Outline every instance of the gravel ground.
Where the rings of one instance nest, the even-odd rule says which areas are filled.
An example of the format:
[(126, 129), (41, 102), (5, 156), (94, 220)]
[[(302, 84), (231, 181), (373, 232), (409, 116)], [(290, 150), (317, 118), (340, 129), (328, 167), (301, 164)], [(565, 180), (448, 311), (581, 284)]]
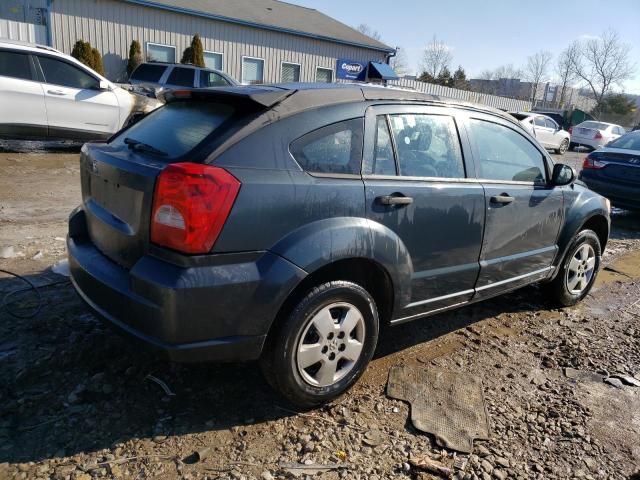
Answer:
[[(43, 154), (0, 153), (0, 247), (12, 246), (14, 258), (0, 259), (0, 267), (26, 276), (42, 287), (44, 309), (32, 319), (16, 319), (0, 311), (0, 478), (80, 479), (101, 478), (291, 478), (284, 463), (321, 464), (339, 468), (315, 474), (307, 470), (301, 477), (335, 479), (433, 478), (410, 464), (410, 459), (424, 455), (452, 466), (455, 452), (441, 450), (430, 436), (414, 429), (408, 419), (409, 405), (384, 395), (389, 367), (396, 365), (471, 373), (481, 378), (491, 427), (491, 440), (476, 443), (472, 455), (458, 455), (454, 478), (479, 479), (629, 478), (640, 469), (640, 390), (615, 378), (616, 373), (640, 379), (640, 216), (620, 211), (614, 213), (612, 237), (596, 287), (580, 306), (561, 310), (551, 308), (539, 287), (529, 287), (497, 299), (383, 331), (375, 359), (359, 383), (337, 402), (315, 411), (296, 413), (265, 385), (255, 365), (175, 365), (135, 348), (95, 320), (85, 309), (65, 279), (52, 273), (49, 266), (64, 258), (65, 219), (79, 201), (77, 152)], [(19, 287), (18, 282), (0, 274), (0, 293)], [(561, 160), (578, 167), (585, 154), (569, 153)], [(28, 306), (33, 299), (23, 298), (21, 303)], [(164, 382), (167, 392), (152, 377)]]

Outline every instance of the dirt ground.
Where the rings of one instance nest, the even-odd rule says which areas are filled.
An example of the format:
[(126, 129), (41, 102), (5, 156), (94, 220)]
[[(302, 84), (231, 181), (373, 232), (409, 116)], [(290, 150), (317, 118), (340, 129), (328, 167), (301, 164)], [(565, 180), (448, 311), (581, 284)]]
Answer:
[[(427, 455), (451, 466), (454, 452), (441, 449), (430, 435), (415, 430), (409, 419), (409, 405), (385, 396), (388, 371), (393, 366), (470, 373), (481, 378), (491, 429), (490, 440), (476, 442), (472, 455), (457, 455), (454, 479), (566, 479), (636, 479), (640, 471), (640, 389), (609, 377), (619, 373), (640, 380), (640, 215), (615, 211), (610, 241), (596, 287), (580, 306), (559, 310), (551, 307), (538, 287), (529, 287), (497, 299), (383, 331), (375, 359), (359, 383), (344, 397), (323, 409), (297, 414), (264, 384), (256, 365), (176, 365), (136, 348), (94, 319), (83, 306), (64, 277), (52, 273), (51, 266), (65, 257), (66, 216), (80, 201), (78, 152), (64, 150), (56, 153), (0, 153), (0, 251), (13, 258), (0, 259), (0, 268), (19, 273), (40, 286), (44, 307), (34, 318), (15, 319), (0, 305), (0, 478), (82, 479), (99, 478), (215, 478), (252, 479), (291, 478), (286, 463), (298, 462), (306, 466), (300, 478), (345, 479), (432, 478), (409, 463), (412, 457)], [(22, 292), (10, 298), (14, 313), (28, 314), (34, 294)], [(23, 285), (0, 272), (0, 298)], [(585, 154), (569, 153), (562, 160), (578, 167)], [(311, 470), (317, 463), (335, 468), (314, 474)], [(165, 382), (166, 390), (152, 378)]]

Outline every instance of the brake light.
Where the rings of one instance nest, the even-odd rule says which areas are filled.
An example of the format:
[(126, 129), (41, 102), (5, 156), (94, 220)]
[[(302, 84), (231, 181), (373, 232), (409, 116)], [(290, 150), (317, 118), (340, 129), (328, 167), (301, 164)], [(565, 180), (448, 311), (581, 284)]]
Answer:
[(602, 139), (603, 137), (600, 131), (597, 131), (594, 137), (594, 139)]
[(571, 135), (572, 133), (572, 131), (573, 127), (571, 127), (573, 126), (569, 127), (568, 131)]
[(583, 162), (582, 168), (585, 169), (591, 169), (598, 170), (604, 168), (607, 164), (603, 162), (596, 160), (589, 156), (586, 156)]
[(168, 166), (161, 172), (157, 179), (152, 208), (150, 238), (153, 243), (191, 254), (205, 253), (210, 251), (218, 237), (230, 212), (241, 185), (239, 181), (224, 169), (212, 166), (192, 163), (176, 163)]

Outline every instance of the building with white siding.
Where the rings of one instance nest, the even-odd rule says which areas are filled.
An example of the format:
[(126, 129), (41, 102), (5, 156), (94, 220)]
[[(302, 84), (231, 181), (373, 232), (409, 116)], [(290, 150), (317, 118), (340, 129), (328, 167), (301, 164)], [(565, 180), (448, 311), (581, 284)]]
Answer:
[(339, 65), (375, 62), (385, 63), (394, 49), (359, 32), (316, 10), (274, 0), (3, 0), (0, 6), (0, 37), (4, 20), (9, 37), (14, 23), (27, 25), (35, 38), (46, 38), (48, 45), (69, 54), (78, 39), (90, 42), (102, 54), (107, 78), (116, 81), (125, 81), (129, 46), (133, 40), (140, 41), (146, 61), (179, 62), (183, 51), (189, 45), (194, 34), (198, 33), (202, 39), (207, 66), (221, 70), (243, 83), (251, 83), (335, 81), (341, 74)]

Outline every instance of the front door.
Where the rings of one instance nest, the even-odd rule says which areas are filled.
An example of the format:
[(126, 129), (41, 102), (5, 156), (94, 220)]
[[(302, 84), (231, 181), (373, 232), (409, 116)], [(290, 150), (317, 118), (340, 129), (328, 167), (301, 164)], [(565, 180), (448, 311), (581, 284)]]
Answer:
[(485, 231), (480, 261), (481, 269), (476, 288), (478, 297), (488, 296), (543, 278), (549, 274), (557, 251), (557, 239), (563, 216), (563, 197), (561, 189), (549, 186), (549, 169), (545, 154), (516, 127), (494, 117), (479, 115), (468, 119), (466, 124), (473, 149), (477, 175), (485, 190), (486, 216)]
[(49, 56), (38, 55), (38, 59), (45, 81), (42, 85), (47, 111), (50, 137), (87, 139), (104, 138), (109, 137), (119, 129), (120, 121), (119, 117), (120, 113), (116, 95), (112, 90), (99, 90), (99, 80), (88, 73), (66, 61)]
[(366, 132), (363, 173), (366, 195), (367, 217), (391, 230), (409, 251), (413, 267), (410, 302), (397, 306), (393, 317), (396, 322), (411, 319), (428, 312), (464, 303), (471, 298), (479, 270), (478, 260), (481, 248), (484, 216), (484, 193), (481, 185), (465, 173), (474, 171), (463, 159), (471, 157), (466, 141), (462, 142), (452, 109), (437, 107), (386, 106), (369, 108), (366, 117)]

